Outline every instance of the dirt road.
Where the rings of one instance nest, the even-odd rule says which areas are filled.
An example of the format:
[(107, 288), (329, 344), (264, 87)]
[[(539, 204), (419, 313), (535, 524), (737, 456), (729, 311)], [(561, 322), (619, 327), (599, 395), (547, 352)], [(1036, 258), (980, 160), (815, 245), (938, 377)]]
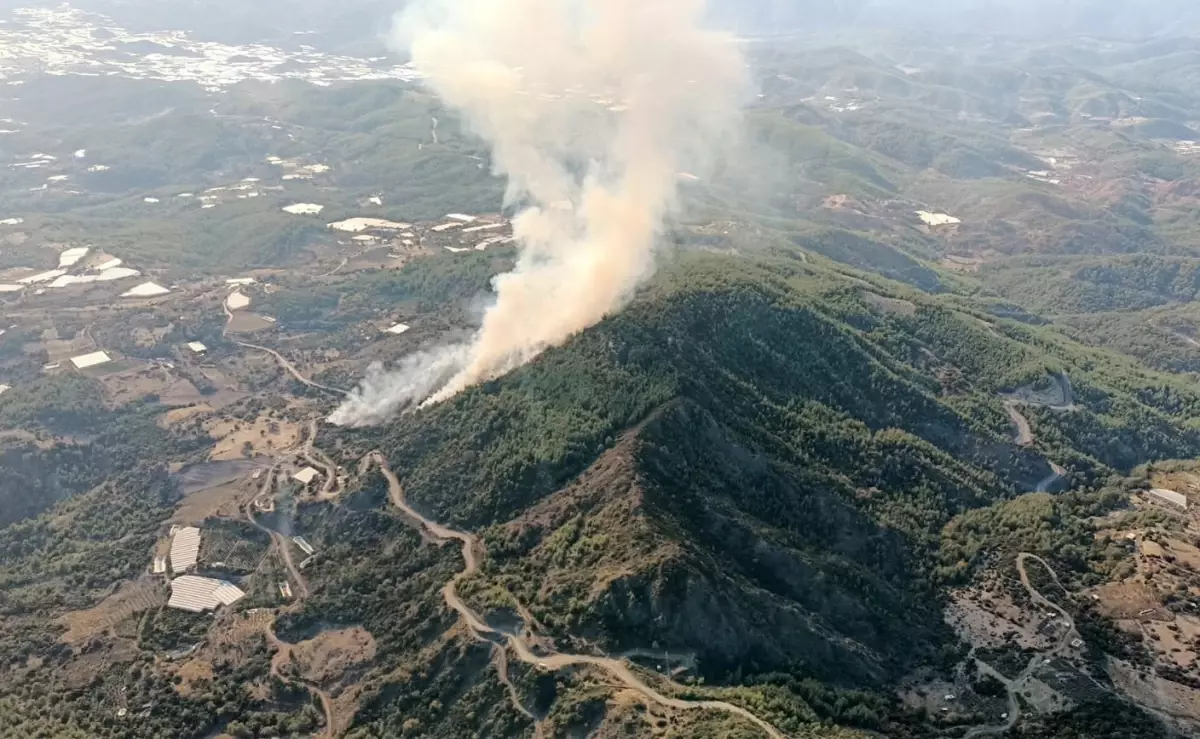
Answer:
[(387, 480), (391, 502), (406, 515), (415, 520), (436, 539), (444, 542), (455, 541), (461, 542), (465, 568), (443, 588), (442, 593), (446, 604), (458, 614), (475, 637), (494, 643), (507, 643), (522, 662), (533, 665), (543, 670), (556, 670), (579, 665), (587, 665), (602, 669), (628, 688), (637, 692), (650, 701), (669, 707), (682, 710), (710, 709), (736, 715), (753, 723), (772, 739), (786, 739), (785, 735), (769, 723), (746, 709), (721, 701), (688, 701), (663, 695), (646, 684), (630, 670), (626, 663), (613, 659), (586, 655), (557, 653), (541, 656), (533, 653), (525, 638), (501, 632), (490, 627), (461, 600), (456, 591), (458, 582), (476, 572), (480, 563), (478, 538), (471, 534), (451, 529), (426, 518), (407, 504), (400, 482), (379, 452), (372, 452), (369, 456), (372, 462), (378, 466)]
[(1048, 492), (1051, 486), (1052, 486), (1066, 475), (1066, 469), (1050, 461), (1050, 466), (1052, 470), (1052, 474), (1040, 481), (1035, 488), (1035, 492), (1043, 493)]
[(235, 344), (241, 347), (259, 351), (269, 354), (297, 381), (309, 387), (342, 397), (349, 395), (346, 391), (320, 384), (310, 380), (306, 377), (288, 360), (276, 350), (267, 347), (234, 340), (230, 340)]
[(534, 739), (544, 739), (544, 728), (542, 723), (522, 702), (519, 694), (508, 673), (507, 653), (502, 645), (493, 643), (493, 659), (500, 681), (505, 687), (509, 695), (511, 702), (515, 709), (534, 722), (535, 728)]
[[(1010, 399), (1005, 401), (1004, 406), (1016, 429), (1016, 435), (1014, 442), (1020, 446), (1027, 447), (1033, 445), (1035, 440), (1029, 420), (1019, 411), (1019, 402)], [(1049, 462), (1052, 473), (1037, 483), (1035, 492), (1046, 492), (1057, 482), (1065, 476), (1066, 470), (1053, 462)], [(1067, 384), (1065, 392), (1070, 393), (1068, 379)]]
[[(278, 469), (277, 463), (269, 469), (255, 499), (246, 504), (245, 511), (247, 521), (270, 537), (272, 544), (279, 552), (282, 560), (297, 588), (298, 598), (289, 606), (295, 609), (310, 593), (307, 582), (294, 563), (287, 538), (257, 521), (254, 515), (254, 500), (260, 499), (272, 491)], [(274, 630), (274, 616), (266, 625), (264, 632), (269, 642), (278, 650), (271, 664), (271, 674), (285, 682), (297, 682), (320, 700), (326, 719), (326, 726), (321, 736), (331, 739), (336, 735), (335, 713), (332, 700), (328, 693), (317, 686), (301, 679), (290, 679), (282, 674), (282, 665), (290, 662), (293, 645), (279, 639)]]
[[(284, 535), (259, 523), (254, 515), (254, 500), (245, 506), (245, 513), (247, 521), (263, 532), (267, 533), (278, 552), (290, 576), (296, 583), (300, 599), (306, 598), (309, 594), (308, 584), (295, 564), (290, 548), (289, 541)], [(273, 469), (271, 474), (273, 478)]]
[(337, 473), (337, 466), (314, 445), (318, 431), (318, 419), (311, 419), (307, 429), (307, 437), (301, 455), (305, 460), (321, 470), (325, 477), (318, 495), (319, 499), (326, 500), (336, 496), (336, 488), (338, 480)]
[(1015, 443), (1021, 446), (1029, 446), (1033, 444), (1034, 440), (1030, 424), (1023, 414), (1018, 410), (1016, 402), (1009, 400), (1003, 404), (1017, 430), (1017, 434), (1015, 439)]
[(266, 347), (232, 339), (228, 339), (228, 331), (229, 325), (233, 318), (233, 314), (223, 300), (223, 307), (227, 320), (222, 336), (238, 346), (266, 353), (270, 355), (294, 378), (300, 383), (312, 388), (343, 397), (349, 394), (345, 391), (320, 384), (312, 381), (302, 374), (292, 363), (276, 350)]
[(271, 675), (286, 683), (298, 683), (319, 699), (325, 718), (325, 727), (319, 736), (332, 739), (336, 736), (335, 713), (331, 696), (321, 688), (300, 678), (292, 678), (285, 675), (282, 670), (283, 665), (290, 663), (293, 645), (279, 639), (274, 631), (274, 620), (265, 627), (265, 634), (268, 640), (277, 651), (271, 662)]
[(980, 670), (1003, 683), (1007, 691), (1008, 713), (1006, 721), (1002, 724), (977, 726), (963, 735), (962, 739), (1003, 734), (1014, 728), (1020, 717), (1020, 705), (1018, 699), (1018, 686), (1028, 680), (1046, 661), (1064, 653), (1078, 636), (1073, 620), (1066, 610), (1046, 598), (1033, 587), (1026, 569), (1026, 562), (1032, 560), (1041, 564), (1060, 588), (1062, 585), (1052, 567), (1039, 556), (1028, 553), (1019, 553), (1016, 559), (1020, 580), (1035, 605), (1057, 612), (1069, 626), (1055, 645), (1048, 650), (1034, 654), (1026, 668), (1015, 678), (1010, 680), (986, 663), (976, 658), (975, 661)]

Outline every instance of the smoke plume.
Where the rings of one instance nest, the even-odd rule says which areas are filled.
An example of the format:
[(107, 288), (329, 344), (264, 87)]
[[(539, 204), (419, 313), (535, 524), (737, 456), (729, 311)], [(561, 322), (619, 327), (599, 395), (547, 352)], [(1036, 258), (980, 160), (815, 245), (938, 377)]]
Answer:
[[(495, 301), (463, 355), (460, 369), (423, 402), (427, 405), (444, 401), (470, 386), (506, 373), (621, 307), (654, 268), (656, 243), (666, 216), (675, 205), (680, 171), (699, 168), (736, 124), (746, 70), (736, 38), (703, 28), (706, 0), (425, 0), (403, 13), (396, 34), (433, 90), (492, 146), (494, 172), (507, 178), (506, 205), (518, 211), (512, 226), (520, 251), (515, 269), (494, 279)], [(362, 410), (388, 405), (395, 394), (410, 398), (412, 386), (421, 384), (405, 372), (424, 371), (408, 362), (387, 378), (375, 377), (349, 402)], [(345, 421), (362, 418), (345, 407), (337, 414)]]

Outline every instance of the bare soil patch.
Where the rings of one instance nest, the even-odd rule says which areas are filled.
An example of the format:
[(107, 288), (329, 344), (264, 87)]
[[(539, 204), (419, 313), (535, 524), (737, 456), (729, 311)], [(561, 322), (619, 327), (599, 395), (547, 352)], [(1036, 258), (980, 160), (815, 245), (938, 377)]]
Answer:
[[(213, 664), (217, 659), (238, 664), (252, 653), (254, 647), (265, 639), (264, 632), (274, 617), (270, 612), (264, 609), (252, 609), (244, 612), (223, 614), (210, 630), (206, 643), (198, 651), (179, 663), (176, 673), (183, 679), (175, 688), (184, 696), (191, 694), (201, 681), (213, 678)], [(264, 683), (247, 687), (259, 698), (264, 700), (270, 695), (270, 687)]]
[(88, 353), (95, 350), (95, 345), (91, 338), (81, 333), (71, 340), (50, 340), (42, 342), (40, 347), (46, 351), (50, 362), (64, 362), (73, 357)]
[(1040, 614), (1033, 610), (1021, 608), (1006, 594), (1002, 592), (974, 589), (964, 589), (951, 594), (951, 603), (946, 612), (946, 620), (964, 640), (975, 646), (993, 648), (1011, 644), (1018, 648), (1040, 650), (1048, 648), (1051, 644), (1050, 639), (1038, 631), (1041, 621)]
[(938, 263), (944, 268), (953, 271), (968, 273), (978, 272), (983, 260), (972, 257), (966, 257), (955, 255), (947, 255)]
[(53, 438), (49, 438), (41, 439), (34, 433), (24, 430), (6, 430), (0, 432), (0, 444), (9, 441), (13, 441), (32, 444), (36, 446), (40, 449), (47, 450), (53, 448), (56, 442)]
[(1109, 660), (1108, 673), (1115, 686), (1137, 703), (1151, 707), (1177, 717), (1184, 717), (1200, 722), (1200, 691), (1160, 677), (1152, 673), (1140, 672), (1131, 664), (1118, 660)]
[(1194, 493), (1200, 494), (1200, 476), (1195, 473), (1183, 471), (1177, 472), (1168, 472), (1158, 471), (1151, 476), (1152, 486), (1172, 490), (1185, 494)]
[[(1196, 628), (1193, 624), (1188, 630), (1192, 633), (1192, 637), (1185, 636), (1182, 622), (1184, 617), (1180, 617), (1174, 623), (1152, 622), (1143, 625), (1152, 647), (1158, 652), (1160, 660), (1166, 662), (1171, 662), (1180, 667), (1189, 667), (1196, 661), (1197, 655), (1189, 643), (1196, 633)], [(1178, 631), (1171, 629), (1174, 625)]]
[(201, 490), (187, 495), (176, 510), (170, 521), (182, 525), (197, 525), (209, 517), (240, 518), (242, 505), (254, 495), (254, 489), (238, 482), (234, 482)]
[(251, 333), (267, 329), (275, 326), (276, 324), (257, 314), (239, 311), (234, 313), (227, 327), (227, 332), (231, 334)]
[(208, 415), (214, 412), (214, 408), (206, 403), (201, 403), (194, 405), (172, 409), (161, 415), (157, 420), (159, 426), (165, 428), (169, 428), (180, 424), (196, 416)]
[(1140, 582), (1126, 581), (1115, 583), (1108, 583), (1098, 587), (1093, 593), (1098, 597), (1098, 610), (1104, 615), (1111, 618), (1135, 620), (1162, 617), (1161, 601), (1155, 590)]
[(192, 383), (184, 379), (173, 376), (167, 369), (156, 365), (139, 365), (128, 370), (108, 374), (102, 379), (108, 401), (116, 406), (135, 401), (149, 395), (156, 395), (165, 405), (188, 405), (202, 401), (203, 397)]
[(375, 657), (377, 648), (374, 637), (360, 626), (347, 629), (324, 632), (313, 639), (301, 642), (293, 647), (293, 655), (305, 679), (311, 682), (324, 685), (338, 681), (353, 667), (369, 662)]

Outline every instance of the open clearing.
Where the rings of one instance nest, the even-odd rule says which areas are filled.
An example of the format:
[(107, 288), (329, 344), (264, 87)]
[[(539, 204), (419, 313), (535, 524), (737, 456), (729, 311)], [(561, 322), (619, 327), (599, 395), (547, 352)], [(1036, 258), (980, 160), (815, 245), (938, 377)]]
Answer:
[(360, 626), (347, 629), (324, 632), (313, 639), (297, 643), (293, 648), (293, 656), (300, 669), (302, 676), (308, 681), (323, 685), (340, 680), (350, 668), (373, 660), (376, 653), (376, 643), (373, 636)]
[[(223, 461), (240, 459), (250, 456), (270, 454), (293, 446), (299, 443), (302, 437), (302, 425), (296, 422), (260, 416), (249, 422), (237, 420), (214, 420), (206, 424), (206, 431), (217, 441), (210, 456), (213, 461)], [(249, 456), (245, 453), (247, 449), (251, 450)]]
[(206, 403), (200, 403), (198, 404), (178, 408), (174, 408), (159, 416), (158, 423), (161, 427), (168, 428), (182, 423), (194, 417), (213, 413), (215, 409), (210, 405)]
[(1153, 618), (1161, 613), (1161, 603), (1156, 591), (1140, 582), (1127, 581), (1116, 583), (1108, 583), (1097, 588), (1094, 593), (1098, 599), (1098, 610), (1105, 616), (1119, 620), (1126, 619)]
[(116, 406), (139, 400), (149, 395), (157, 395), (161, 404), (169, 406), (185, 406), (200, 403), (205, 399), (193, 383), (183, 378), (175, 377), (166, 369), (157, 365), (139, 365), (128, 370), (107, 375), (102, 380), (107, 398)]
[(1195, 690), (1153, 674), (1146, 674), (1137, 670), (1132, 664), (1119, 660), (1111, 660), (1107, 671), (1117, 688), (1135, 701), (1174, 716), (1200, 720), (1200, 691)]
[(171, 523), (191, 525), (199, 525), (206, 519), (214, 517), (233, 518), (238, 516), (243, 502), (253, 493), (238, 482), (232, 482), (192, 493), (186, 496), (170, 519)]
[(257, 332), (275, 326), (274, 322), (260, 315), (243, 311), (234, 312), (233, 318), (229, 321), (227, 331), (232, 334)]
[(168, 594), (159, 581), (152, 579), (144, 578), (137, 581), (121, 584), (115, 592), (90, 609), (68, 613), (61, 618), (68, 629), (61, 638), (65, 643), (76, 644), (85, 642), (93, 636), (101, 634), (135, 613), (165, 604)]
[(917, 310), (917, 306), (912, 302), (907, 300), (890, 298), (868, 291), (862, 291), (861, 294), (864, 300), (874, 308), (884, 313), (906, 316), (911, 316), (915, 314)]
[(945, 617), (946, 621), (965, 640), (974, 645), (984, 647), (1000, 647), (1010, 642), (1021, 649), (1045, 650), (1050, 646), (1051, 640), (1037, 629), (1042, 621), (1038, 614), (1017, 605), (1009, 595), (998, 591), (967, 589), (953, 593)]

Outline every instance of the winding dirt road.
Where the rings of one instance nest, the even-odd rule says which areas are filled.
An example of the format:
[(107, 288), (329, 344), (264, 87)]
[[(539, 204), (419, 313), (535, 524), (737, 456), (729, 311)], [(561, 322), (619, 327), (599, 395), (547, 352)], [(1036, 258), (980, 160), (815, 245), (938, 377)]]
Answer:
[[(371, 464), (377, 465), (387, 480), (391, 502), (408, 517), (416, 522), (434, 539), (441, 542), (458, 541), (466, 566), (443, 587), (442, 594), (447, 605), (458, 614), (474, 638), (493, 644), (502, 656), (496, 658), (502, 681), (510, 691), (510, 696), (520, 711), (534, 719), (538, 738), (544, 734), (541, 723), (522, 706), (507, 673), (507, 656), (501, 646), (507, 643), (522, 662), (550, 671), (586, 664), (604, 670), (626, 686), (658, 704), (681, 710), (709, 709), (736, 715), (756, 725), (771, 739), (788, 739), (786, 735), (747, 709), (722, 701), (689, 701), (665, 696), (644, 683), (622, 661), (586, 655), (556, 654), (541, 656), (535, 655), (523, 638), (503, 633), (489, 626), (464, 603), (457, 593), (458, 582), (478, 571), (480, 563), (480, 543), (474, 535), (452, 529), (424, 517), (407, 503), (400, 482), (380, 452), (372, 452), (360, 461), (358, 472), (360, 476), (368, 472)], [(270, 535), (300, 592), (297, 604), (309, 595), (307, 583), (292, 560), (286, 538), (261, 524), (253, 517), (253, 502), (246, 506), (247, 520)], [(293, 377), (306, 386), (340, 396), (347, 396), (348, 392), (311, 381), (280, 353), (271, 348), (230, 339), (235, 345), (269, 354)], [(323, 690), (302, 680), (296, 680), (320, 699), (326, 715), (325, 737), (332, 737), (335, 727), (332, 700)], [(293, 645), (281, 641), (273, 632), (273, 621), (266, 629), (267, 637), (280, 652), (275, 658), (281, 662), (287, 659)], [(272, 674), (287, 681), (280, 673), (273, 659)], [(233, 315), (223, 303), (227, 317), (226, 332)], [(273, 469), (264, 488), (275, 479)], [(311, 451), (311, 447), (306, 447), (306, 459)]]
[[(290, 663), (293, 645), (279, 639), (274, 630), (275, 616), (264, 626), (264, 633), (269, 642), (276, 648), (277, 652), (271, 663), (271, 674), (286, 683), (299, 683), (320, 701), (325, 717), (325, 728), (320, 736), (331, 739), (336, 735), (336, 718), (331, 695), (316, 685), (299, 678), (289, 678), (282, 673), (283, 665)], [(270, 537), (273, 547), (278, 551), (291, 578), (295, 581), (298, 597), (290, 607), (295, 609), (310, 593), (307, 582), (295, 564), (286, 537), (260, 523), (254, 516), (255, 501), (270, 493), (273, 487), (278, 470), (278, 463), (269, 469), (257, 495), (245, 506), (245, 514), (247, 521)]]
[(456, 541), (461, 543), (465, 567), (443, 587), (442, 594), (447, 605), (458, 614), (475, 638), (495, 644), (506, 644), (513, 649), (519, 660), (543, 670), (553, 671), (574, 666), (585, 665), (600, 668), (626, 686), (654, 703), (681, 710), (709, 709), (736, 715), (753, 723), (772, 739), (786, 739), (785, 735), (769, 723), (748, 710), (723, 701), (689, 701), (665, 696), (644, 683), (623, 661), (586, 655), (557, 653), (541, 656), (534, 654), (524, 638), (501, 632), (489, 626), (463, 602), (457, 593), (457, 585), (462, 579), (476, 573), (480, 564), (480, 547), (477, 537), (471, 534), (451, 529), (426, 518), (408, 504), (399, 480), (379, 452), (372, 452), (369, 456), (372, 464), (377, 465), (387, 480), (391, 502), (408, 517), (415, 520), (436, 539), (445, 542)]
[(327, 500), (336, 496), (336, 488), (338, 480), (337, 467), (325, 454), (315, 447), (315, 442), (318, 431), (318, 419), (311, 419), (307, 428), (307, 438), (300, 454), (305, 460), (316, 467), (321, 469), (324, 479), (317, 498)]
[(1026, 562), (1032, 560), (1041, 564), (1059, 587), (1063, 587), (1054, 569), (1041, 557), (1028, 553), (1018, 553), (1016, 563), (1021, 583), (1035, 604), (1058, 613), (1069, 626), (1055, 645), (1048, 650), (1034, 654), (1026, 668), (1014, 679), (1008, 678), (983, 661), (974, 658), (979, 670), (1003, 683), (1007, 692), (1008, 707), (1007, 720), (1002, 724), (978, 726), (963, 735), (962, 739), (1004, 734), (1015, 727), (1020, 718), (1020, 704), (1018, 698), (1018, 686), (1028, 680), (1046, 661), (1065, 652), (1078, 636), (1073, 619), (1067, 611), (1045, 597), (1033, 587), (1026, 569)]
[(225, 327), (222, 332), (222, 336), (237, 346), (269, 354), (277, 361), (286, 372), (303, 385), (329, 393), (344, 397), (348, 395), (346, 391), (316, 383), (305, 376), (285, 357), (277, 351), (270, 348), (229, 338), (228, 334), (229, 326), (233, 318), (233, 314), (224, 300), (222, 306), (227, 319)]
[(522, 702), (519, 694), (508, 673), (507, 653), (503, 645), (493, 643), (493, 660), (501, 683), (505, 686), (512, 704), (516, 710), (534, 722), (534, 739), (544, 739), (544, 727), (542, 721), (529, 710)]
[(293, 364), (277, 351), (271, 348), (230, 339), (231, 342), (241, 347), (264, 352), (270, 355), (297, 381), (309, 387), (342, 397), (349, 395), (346, 391), (317, 383), (304, 376)]
[(1030, 423), (1027, 419), (1018, 409), (1016, 401), (1008, 400), (1003, 404), (1006, 410), (1017, 431), (1015, 443), (1021, 446), (1029, 446), (1034, 443), (1034, 439)]
[(297, 677), (288, 677), (283, 672), (283, 665), (290, 663), (293, 645), (279, 639), (274, 630), (274, 619), (265, 628), (265, 634), (269, 642), (276, 648), (277, 652), (272, 660), (270, 669), (271, 675), (286, 683), (298, 683), (319, 699), (325, 716), (325, 727), (319, 736), (332, 739), (336, 736), (335, 716), (332, 698), (326, 691), (307, 681)]
[[(1024, 447), (1032, 446), (1035, 441), (1030, 422), (1019, 410), (1020, 403), (1013, 399), (1009, 399), (1004, 402), (1004, 406), (1016, 430), (1014, 441), (1018, 445)], [(1036, 484), (1035, 492), (1046, 492), (1057, 482), (1065, 476), (1067, 471), (1062, 467), (1053, 462), (1048, 462), (1053, 472)], [(1066, 380), (1067, 384), (1064, 393), (1070, 393), (1069, 380)]]
[(1048, 492), (1051, 486), (1065, 477), (1067, 470), (1053, 462), (1048, 462), (1052, 470), (1052, 474), (1040, 481), (1035, 488), (1035, 492), (1042, 493)]

